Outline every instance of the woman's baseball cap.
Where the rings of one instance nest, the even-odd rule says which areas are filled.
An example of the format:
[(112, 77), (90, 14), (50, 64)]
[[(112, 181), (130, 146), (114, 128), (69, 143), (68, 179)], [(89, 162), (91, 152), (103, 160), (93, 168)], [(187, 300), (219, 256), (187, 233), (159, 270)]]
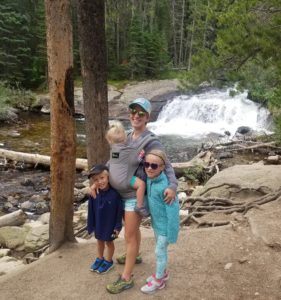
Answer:
[(135, 108), (133, 107), (137, 105), (139, 106), (146, 112), (149, 114), (150, 114), (152, 109), (151, 110), (151, 105), (150, 101), (145, 98), (138, 98), (134, 100), (129, 104), (129, 108)]

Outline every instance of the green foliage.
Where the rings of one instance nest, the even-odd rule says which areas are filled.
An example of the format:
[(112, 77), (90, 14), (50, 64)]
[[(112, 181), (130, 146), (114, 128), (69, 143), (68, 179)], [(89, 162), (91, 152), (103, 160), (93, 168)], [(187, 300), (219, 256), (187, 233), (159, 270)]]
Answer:
[(24, 109), (29, 109), (35, 101), (36, 99), (35, 95), (31, 92), (20, 88), (19, 86), (15, 87), (9, 87), (6, 82), (0, 81), (0, 109), (2, 113), (4, 113), (9, 110), (7, 109), (10, 107)]
[(35, 1), (25, 0), (18, 0), (16, 1), (8, 0), (6, 1), (0, 1), (0, 80), (8, 81), (10, 85), (14, 85), (19, 82), (22, 86), (29, 87), (36, 86), (45, 80), (46, 72), (45, 30), (44, 23), (44, 0)]

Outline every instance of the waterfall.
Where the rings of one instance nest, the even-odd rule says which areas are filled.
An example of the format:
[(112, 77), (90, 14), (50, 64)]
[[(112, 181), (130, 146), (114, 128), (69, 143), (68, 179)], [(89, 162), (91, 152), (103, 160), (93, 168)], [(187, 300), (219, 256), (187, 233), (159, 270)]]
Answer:
[(270, 112), (259, 104), (247, 99), (247, 92), (237, 94), (233, 97), (229, 95), (229, 89), (225, 90), (212, 90), (203, 93), (190, 96), (184, 95), (178, 96), (169, 101), (163, 108), (156, 121), (148, 124), (149, 129), (158, 135), (176, 135), (189, 138), (201, 138), (211, 133), (224, 134), (227, 130), (232, 137), (239, 126), (248, 126), (253, 130), (259, 132), (269, 132), (272, 122)]

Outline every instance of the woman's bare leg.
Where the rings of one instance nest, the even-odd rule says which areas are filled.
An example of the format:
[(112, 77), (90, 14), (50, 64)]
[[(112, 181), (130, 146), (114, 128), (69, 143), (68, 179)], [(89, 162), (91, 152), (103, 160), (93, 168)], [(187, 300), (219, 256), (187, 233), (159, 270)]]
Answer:
[(141, 220), (141, 218), (137, 213), (129, 211), (125, 211), (125, 219), (124, 217), (125, 225), (125, 231), (126, 253), (126, 257), (125, 266), (121, 277), (128, 281), (131, 277), (133, 269), (135, 264), (136, 258), (139, 253), (139, 249), (141, 240), (140, 228), (139, 228)]

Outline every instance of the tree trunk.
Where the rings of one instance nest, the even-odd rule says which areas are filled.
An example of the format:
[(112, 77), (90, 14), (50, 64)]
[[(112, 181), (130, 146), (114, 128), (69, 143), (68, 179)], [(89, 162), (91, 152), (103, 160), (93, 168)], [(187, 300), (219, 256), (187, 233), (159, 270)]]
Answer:
[(83, 86), (83, 92), (85, 116), (87, 143), (87, 150), (88, 164), (89, 168), (95, 163), (105, 163), (109, 157), (109, 146), (105, 138), (105, 134), (108, 127), (108, 113), (107, 90), (106, 46), (105, 33), (105, 6), (103, 0), (78, 0), (78, 24), (80, 40), (80, 53), (82, 70)]
[(197, 0), (193, 0), (195, 1), (194, 4), (194, 12), (192, 24), (191, 36), (189, 52), (188, 64), (188, 68), (187, 68), (189, 72), (191, 70), (192, 62), (193, 43), (195, 28), (196, 8)]
[(182, 3), (182, 12), (181, 19), (180, 34), (180, 38), (179, 55), (179, 65), (183, 65), (183, 54), (182, 56), (183, 50), (183, 45), (184, 29), (184, 25), (185, 9), (185, 0), (183, 0)]
[(49, 88), (51, 103), (51, 204), (50, 227), (50, 252), (54, 251), (66, 241), (75, 241), (73, 226), (73, 209), (74, 193), (75, 171), (76, 147), (76, 133), (74, 117), (74, 94), (73, 79), (72, 30), (71, 19), (70, 0), (45, 0), (47, 35), (48, 68), (49, 78)]
[(173, 56), (174, 66), (177, 66), (178, 64), (177, 47), (177, 41), (176, 36), (177, 38), (176, 29), (176, 10), (175, 6), (176, 6), (175, 0), (173, 0), (172, 3), (172, 21), (173, 39)]

